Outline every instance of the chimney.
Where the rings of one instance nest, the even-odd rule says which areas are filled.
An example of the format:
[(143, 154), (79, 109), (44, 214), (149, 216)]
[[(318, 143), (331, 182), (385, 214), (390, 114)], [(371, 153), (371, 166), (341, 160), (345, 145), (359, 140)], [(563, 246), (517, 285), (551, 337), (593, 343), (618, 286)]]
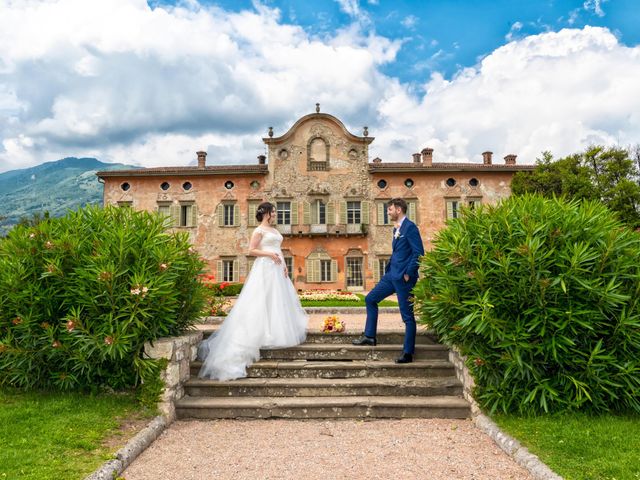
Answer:
[(197, 154), (198, 164), (198, 168), (205, 168), (206, 163), (206, 159), (207, 153), (204, 151), (198, 151)]
[(260, 165), (264, 165), (266, 162), (266, 156), (264, 155), (258, 155), (258, 162)]
[(432, 148), (425, 148), (421, 151), (422, 155), (422, 161), (424, 165), (428, 166), (432, 166), (433, 157), (433, 153), (434, 149)]
[(382, 159), (378, 157), (377, 157), (373, 159), (373, 163), (381, 163), (382, 161)]
[(421, 154), (419, 153), (415, 153), (411, 155), (413, 156), (413, 162), (416, 163), (420, 163), (421, 159)]
[(507, 165), (515, 165), (516, 163), (516, 161), (517, 155), (513, 154), (509, 154), (504, 157), (505, 163)]
[(493, 152), (487, 151), (486, 151), (482, 153), (483, 159), (483, 164), (486, 165), (491, 165), (492, 163), (492, 156)]

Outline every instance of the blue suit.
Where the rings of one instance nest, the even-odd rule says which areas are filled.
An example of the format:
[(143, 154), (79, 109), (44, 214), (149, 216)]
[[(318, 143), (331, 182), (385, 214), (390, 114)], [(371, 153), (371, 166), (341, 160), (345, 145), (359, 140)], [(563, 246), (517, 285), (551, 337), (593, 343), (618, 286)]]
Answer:
[[(392, 255), (386, 267), (384, 276), (365, 298), (366, 304), (367, 316), (364, 335), (372, 338), (376, 337), (378, 314), (378, 303), (395, 292), (398, 299), (401, 317), (405, 325), (405, 336), (403, 348), (404, 353), (413, 354), (415, 350), (416, 324), (413, 308), (413, 297), (411, 292), (417, 281), (418, 277), (419, 258), (424, 254), (423, 244), (418, 227), (405, 216), (399, 231), (393, 230)], [(405, 273), (410, 278), (407, 282), (404, 278)]]

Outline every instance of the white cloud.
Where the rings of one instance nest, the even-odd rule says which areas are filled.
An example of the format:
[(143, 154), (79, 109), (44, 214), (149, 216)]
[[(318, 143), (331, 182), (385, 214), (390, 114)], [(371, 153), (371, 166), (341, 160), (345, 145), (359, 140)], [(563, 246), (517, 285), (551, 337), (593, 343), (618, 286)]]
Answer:
[(410, 29), (415, 29), (419, 19), (414, 15), (407, 15), (401, 22), (401, 23), (405, 28)]
[[(560, 156), (580, 150), (590, 143), (638, 143), (640, 139), (640, 88), (635, 80), (640, 77), (640, 48), (623, 47), (609, 30), (598, 28), (570, 29), (522, 38), (496, 49), (476, 66), (462, 70), (451, 80), (436, 73), (423, 85), (424, 92), (381, 72), (381, 67), (394, 61), (403, 41), (384, 38), (356, 21), (334, 34), (321, 38), (310, 36), (300, 27), (283, 23), (278, 10), (257, 3), (252, 11), (230, 13), (215, 7), (202, 7), (193, 0), (175, 8), (150, 8), (144, 0), (114, 0), (88, 3), (84, 0), (4, 1), (0, 18), (0, 172), (70, 156), (95, 156), (101, 160), (144, 165), (186, 165), (194, 162), (196, 149), (208, 149), (210, 163), (254, 163), (264, 149), (261, 139), (270, 124), (279, 136), (319, 101), (323, 111), (335, 114), (356, 134), (365, 123), (375, 138), (370, 153), (387, 161), (408, 161), (412, 153), (426, 146), (434, 147), (436, 161), (479, 160), (481, 151), (493, 150), (499, 158), (508, 153), (518, 153), (520, 161), (533, 162), (543, 149)], [(424, 65), (437, 63), (442, 53), (432, 52), (433, 58), (425, 56)]]
[(586, 11), (591, 12), (600, 17), (603, 17), (605, 14), (602, 8), (602, 4), (607, 0), (587, 0), (583, 3), (583, 7)]
[(640, 47), (631, 48), (621, 45), (611, 32), (602, 28), (585, 27), (581, 30), (570, 29), (527, 37), (507, 44), (486, 57), (477, 67), (463, 70), (453, 80), (447, 80), (436, 74), (425, 85), (426, 95), (418, 97), (409, 95), (401, 86), (392, 91), (379, 106), (384, 122), (378, 127), (382, 133), (372, 130), (372, 135), (377, 135), (378, 149), (375, 154), (384, 158), (395, 158), (394, 153), (403, 152), (404, 160), (408, 160), (411, 152), (429, 146), (435, 148), (434, 157), (437, 161), (480, 160), (482, 151), (493, 150), (499, 159), (509, 153), (519, 154), (520, 162), (532, 163), (542, 150), (550, 150), (558, 156), (579, 151), (591, 143), (628, 145), (640, 142), (640, 85), (635, 79), (640, 78)]
[(523, 27), (523, 25), (521, 22), (517, 21), (517, 22), (513, 23), (508, 33), (505, 37), (506, 41), (511, 41), (515, 39), (518, 34)]

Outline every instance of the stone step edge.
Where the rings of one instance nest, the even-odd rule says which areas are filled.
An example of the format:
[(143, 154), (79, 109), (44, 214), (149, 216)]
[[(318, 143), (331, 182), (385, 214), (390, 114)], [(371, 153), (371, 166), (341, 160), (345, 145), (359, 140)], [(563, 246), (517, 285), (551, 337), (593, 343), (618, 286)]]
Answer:
[(252, 377), (223, 381), (191, 377), (185, 382), (184, 387), (267, 387), (281, 387), (285, 386), (306, 388), (313, 387), (345, 387), (352, 386), (356, 387), (379, 386), (457, 386), (462, 385), (456, 376), (427, 378), (423, 377), (381, 377), (349, 378), (284, 378), (280, 377), (270, 378), (258, 378)]
[[(449, 368), (454, 368), (453, 364), (447, 360), (420, 360), (404, 364), (397, 364), (393, 361), (377, 360), (364, 360), (342, 361), (321, 360), (317, 361), (297, 360), (258, 360), (247, 368), (284, 369), (297, 369), (301, 368), (308, 369), (359, 369), (368, 368), (377, 369), (381, 368), (410, 369)], [(191, 369), (200, 368), (203, 362), (199, 361), (193, 361), (191, 364)]]
[[(358, 346), (350, 344), (306, 342), (302, 344), (290, 347), (266, 348), (262, 348), (261, 351), (271, 351), (275, 352), (286, 351), (334, 351), (345, 350), (357, 352), (390, 351), (395, 352), (401, 352), (403, 348), (403, 344), (379, 344), (375, 346)], [(448, 351), (449, 348), (441, 344), (415, 344), (415, 351)]]
[(197, 397), (185, 396), (176, 403), (176, 409), (195, 409), (228, 408), (240, 409), (271, 408), (311, 408), (334, 407), (385, 407), (412, 408), (431, 407), (470, 408), (470, 403), (458, 396), (355, 396), (333, 397)]

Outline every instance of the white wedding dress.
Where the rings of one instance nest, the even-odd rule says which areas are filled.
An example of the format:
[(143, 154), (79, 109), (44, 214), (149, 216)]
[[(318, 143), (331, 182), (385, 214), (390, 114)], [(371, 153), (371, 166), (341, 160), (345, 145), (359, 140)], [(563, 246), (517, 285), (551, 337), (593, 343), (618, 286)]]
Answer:
[(301, 305), (293, 284), (284, 273), (284, 261), (281, 250), (282, 236), (279, 232), (258, 226), (256, 230), (263, 234), (258, 249), (278, 253), (283, 263), (277, 264), (269, 257), (257, 257), (238, 298), (218, 332), (202, 342), (199, 348), (198, 357), (204, 361), (198, 377), (225, 380), (247, 377), (246, 367), (260, 359), (260, 348), (283, 348), (297, 345), (305, 341), (308, 317)]

